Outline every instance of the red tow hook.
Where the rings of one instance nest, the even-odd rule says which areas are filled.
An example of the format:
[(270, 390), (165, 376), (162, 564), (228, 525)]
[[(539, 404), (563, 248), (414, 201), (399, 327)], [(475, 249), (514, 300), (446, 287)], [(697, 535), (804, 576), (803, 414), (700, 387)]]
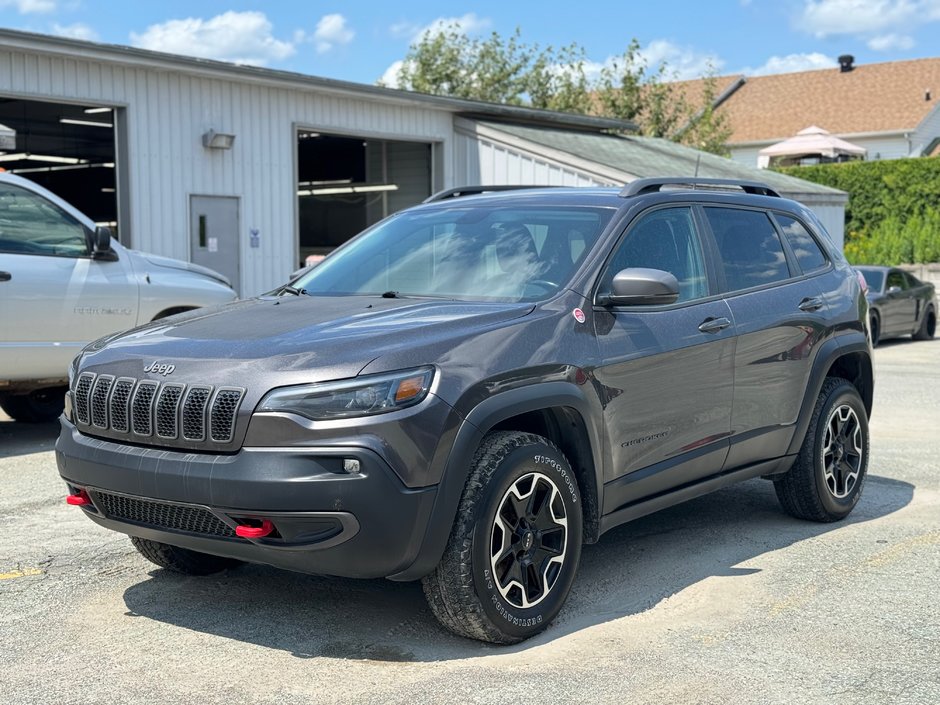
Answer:
[(237, 536), (245, 538), (261, 538), (270, 535), (274, 530), (274, 524), (269, 520), (263, 519), (260, 526), (240, 525), (235, 528), (235, 532)]
[(86, 506), (92, 504), (90, 497), (85, 489), (82, 489), (76, 494), (67, 495), (66, 500), (67, 504), (74, 506)]

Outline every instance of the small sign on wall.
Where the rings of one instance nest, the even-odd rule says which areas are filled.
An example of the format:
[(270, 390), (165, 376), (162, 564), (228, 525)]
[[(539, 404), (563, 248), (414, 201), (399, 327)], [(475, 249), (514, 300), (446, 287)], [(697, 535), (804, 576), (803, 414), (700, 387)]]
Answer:
[(218, 237), (208, 237), (208, 252), (213, 253), (218, 252)]
[(249, 232), (250, 237), (250, 241), (249, 243), (251, 248), (260, 248), (260, 230), (257, 228), (251, 228)]

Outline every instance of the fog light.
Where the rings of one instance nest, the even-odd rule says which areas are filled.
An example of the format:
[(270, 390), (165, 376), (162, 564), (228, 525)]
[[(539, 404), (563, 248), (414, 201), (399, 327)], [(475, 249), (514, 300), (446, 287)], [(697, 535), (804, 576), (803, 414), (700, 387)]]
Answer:
[(356, 459), (347, 459), (349, 458), (343, 460), (343, 467), (344, 471), (350, 474), (360, 474), (360, 461)]

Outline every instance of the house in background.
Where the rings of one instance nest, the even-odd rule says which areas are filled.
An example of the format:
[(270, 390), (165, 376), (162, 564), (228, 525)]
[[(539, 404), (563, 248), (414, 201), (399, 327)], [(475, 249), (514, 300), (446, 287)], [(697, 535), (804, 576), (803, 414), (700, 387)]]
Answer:
[[(733, 75), (717, 77), (715, 106), (718, 113), (724, 115), (732, 134), (728, 144), (732, 160), (751, 166), (758, 166), (760, 150), (793, 137), (810, 126), (819, 126), (834, 136), (865, 149), (867, 161), (940, 154), (940, 57), (856, 66), (852, 55), (839, 56), (840, 66), (828, 69), (752, 77)], [(690, 104), (699, 104), (704, 91), (704, 79), (675, 83), (677, 88)]]

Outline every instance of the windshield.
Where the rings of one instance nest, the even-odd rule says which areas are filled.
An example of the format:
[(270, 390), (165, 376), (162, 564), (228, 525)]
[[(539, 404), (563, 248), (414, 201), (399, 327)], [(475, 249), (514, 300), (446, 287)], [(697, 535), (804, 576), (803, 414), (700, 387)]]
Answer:
[(311, 295), (352, 295), (423, 296), (470, 300), (526, 301), (544, 299), (565, 286), (614, 213), (614, 209), (590, 207), (537, 207), (483, 208), (456, 205), (450, 208), (406, 212), (381, 222), (334, 253), (292, 285)]
[(875, 270), (859, 270), (864, 277), (869, 287), (872, 291), (881, 292), (884, 279), (884, 272)]

